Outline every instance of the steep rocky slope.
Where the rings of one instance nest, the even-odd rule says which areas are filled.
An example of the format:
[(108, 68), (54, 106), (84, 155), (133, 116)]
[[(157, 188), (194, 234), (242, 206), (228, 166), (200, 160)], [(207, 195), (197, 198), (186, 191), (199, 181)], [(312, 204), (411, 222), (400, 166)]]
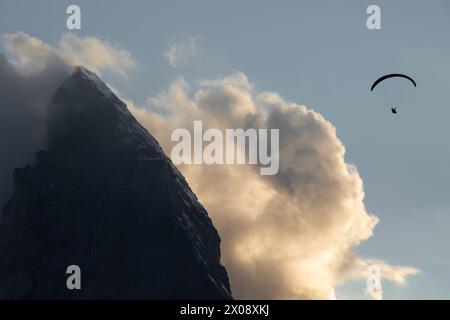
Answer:
[[(49, 150), (38, 152), (35, 165), (15, 170), (15, 193), (5, 207), (0, 225), (0, 298), (17, 299), (178, 299), (182, 298), (219, 299), (231, 298), (228, 276), (220, 261), (220, 239), (205, 210), (198, 201), (181, 174), (166, 156), (156, 141), (131, 115), (123, 102), (118, 99), (96, 75), (81, 67), (77, 67), (74, 72), (55, 93), (49, 119)], [(68, 290), (66, 286), (66, 267), (77, 264), (81, 269), (82, 290)]]

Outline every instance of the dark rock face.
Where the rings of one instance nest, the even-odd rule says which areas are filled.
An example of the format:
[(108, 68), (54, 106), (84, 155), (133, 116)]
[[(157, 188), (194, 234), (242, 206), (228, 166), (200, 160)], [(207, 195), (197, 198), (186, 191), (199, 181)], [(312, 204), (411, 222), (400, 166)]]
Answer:
[[(15, 170), (15, 191), (11, 200), (5, 205), (0, 223), (0, 298), (15, 299), (230, 299), (231, 295), (227, 273), (220, 263), (220, 239), (205, 210), (192, 192), (181, 174), (166, 156), (156, 141), (131, 115), (123, 102), (114, 95), (97, 76), (79, 66), (70, 78), (65, 81), (55, 94), (49, 121), (49, 149), (38, 153), (35, 165)], [(68, 265), (78, 265), (81, 269), (81, 290), (68, 290), (66, 286)]]

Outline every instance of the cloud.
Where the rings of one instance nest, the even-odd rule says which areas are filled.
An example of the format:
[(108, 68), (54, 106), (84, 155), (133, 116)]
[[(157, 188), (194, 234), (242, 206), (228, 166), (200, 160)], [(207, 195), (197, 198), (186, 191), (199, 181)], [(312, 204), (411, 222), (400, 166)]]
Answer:
[(46, 147), (46, 124), (48, 113), (48, 106), (57, 88), (70, 73), (74, 65), (82, 64), (98, 72), (106, 70), (123, 74), (132, 67), (135, 63), (128, 52), (95, 38), (89, 37), (82, 38), (72, 34), (63, 34), (57, 46), (52, 46), (21, 32), (3, 35), (3, 46), (6, 50), (5, 54), (0, 54), (0, 147), (2, 154), (0, 161), (0, 204), (3, 205), (11, 195), (13, 184), (13, 170), (33, 161), (35, 152)]
[[(356, 261), (348, 271), (349, 278), (366, 280), (370, 279), (370, 267), (377, 266), (379, 270), (380, 281), (386, 280), (400, 286), (406, 285), (408, 276), (416, 275), (420, 272), (418, 269), (407, 266), (393, 266), (379, 259), (356, 259)], [(366, 297), (376, 300), (382, 300), (383, 296), (383, 290), (381, 285), (378, 290), (374, 290), (368, 285), (365, 290)]]
[[(12, 194), (13, 180), (13, 170), (33, 161), (35, 152), (45, 147), (46, 141), (46, 131), (47, 107), (57, 87), (70, 72), (60, 61), (50, 59), (46, 56), (44, 51), (32, 50), (41, 60), (42, 65), (35, 64), (29, 69), (25, 67), (31, 62), (22, 59), (19, 66), (11, 63), (4, 56), (0, 55), (0, 145), (3, 154), (0, 160), (0, 202), (2, 206)], [(26, 76), (22, 73), (26, 71)]]
[(52, 47), (38, 39), (21, 32), (4, 35), (4, 45), (18, 68), (29, 73), (34, 73), (42, 71), (46, 68), (47, 64), (57, 62), (72, 66), (82, 65), (90, 69), (95, 72), (100, 73), (105, 70), (109, 70), (125, 77), (127, 71), (136, 65), (136, 63), (129, 52), (117, 46), (93, 37), (79, 37), (72, 33), (66, 33), (62, 35), (56, 47)]
[(125, 76), (127, 71), (136, 65), (136, 63), (129, 52), (116, 45), (112, 45), (106, 42), (93, 37), (87, 37), (81, 38), (71, 33), (67, 33), (62, 35), (57, 51), (72, 65), (82, 65), (97, 73), (107, 69)]
[[(365, 279), (367, 266), (376, 263), (381, 266), (383, 279), (404, 285), (407, 276), (415, 274), (419, 271), (410, 267), (394, 267), (380, 260), (362, 259), (353, 251), (360, 243), (371, 237), (378, 218), (365, 210), (363, 184), (356, 168), (345, 162), (345, 147), (337, 137), (335, 128), (318, 113), (302, 105), (286, 101), (274, 92), (255, 92), (251, 84), (243, 73), (237, 73), (232, 76), (214, 80), (197, 82), (198, 88), (192, 89), (184, 79), (177, 79), (168, 90), (148, 101), (152, 104), (145, 109), (135, 106), (131, 101), (127, 101), (129, 108), (140, 122), (160, 141), (166, 153), (170, 154), (171, 148), (170, 133), (177, 128), (192, 129), (193, 120), (202, 120), (204, 128), (257, 128), (280, 129), (280, 173), (274, 176), (260, 176), (258, 170), (250, 166), (207, 166), (185, 165), (180, 168), (189, 183), (207, 209), (222, 238), (222, 258), (230, 277), (234, 298), (247, 299), (336, 299), (335, 286), (350, 279)], [(163, 105), (170, 111), (166, 114), (153, 111)]]
[(168, 62), (171, 67), (176, 68), (183, 64), (190, 58), (194, 56), (197, 51), (200, 39), (200, 36), (191, 36), (187, 37), (184, 37), (173, 40), (169, 43), (168, 47), (165, 52), (164, 55)]
[(3, 44), (8, 54), (10, 61), (17, 71), (25, 75), (34, 75), (47, 70), (53, 65), (57, 65), (63, 69), (66, 64), (64, 58), (57, 53), (52, 47), (44, 43), (38, 39), (21, 32), (3, 35)]
[(199, 86), (204, 87), (229, 87), (229, 86), (238, 88), (249, 92), (253, 91), (253, 86), (245, 74), (241, 72), (237, 72), (229, 76), (217, 79), (209, 80), (201, 80), (197, 82)]

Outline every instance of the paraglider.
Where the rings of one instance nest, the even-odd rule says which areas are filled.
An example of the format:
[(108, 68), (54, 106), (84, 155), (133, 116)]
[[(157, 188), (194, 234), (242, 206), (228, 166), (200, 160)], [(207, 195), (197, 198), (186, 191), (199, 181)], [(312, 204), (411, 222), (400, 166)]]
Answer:
[[(373, 83), (371, 87), (371, 91), (373, 91), (376, 86), (383, 81), (390, 78), (394, 78), (397, 77), (406, 79), (410, 81), (414, 86), (415, 87), (417, 86), (415, 80), (408, 76), (403, 74), (388, 74), (379, 78)], [(397, 109), (397, 107), (392, 107), (391, 110), (392, 114), (398, 114)]]

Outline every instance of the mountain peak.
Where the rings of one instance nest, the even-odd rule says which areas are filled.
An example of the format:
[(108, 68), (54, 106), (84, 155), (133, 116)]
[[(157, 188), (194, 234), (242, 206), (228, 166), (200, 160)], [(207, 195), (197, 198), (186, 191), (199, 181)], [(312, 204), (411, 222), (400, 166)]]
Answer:
[(94, 85), (101, 91), (105, 94), (109, 96), (114, 95), (112, 91), (100, 78), (97, 74), (82, 66), (76, 66), (73, 71), (72, 76), (68, 78), (74, 80), (75, 79), (84, 80), (89, 82)]
[(95, 75), (96, 77), (96, 74), (85, 67), (81, 65), (76, 65), (78, 66), (75, 66), (72, 74), (75, 75), (81, 74), (90, 75)]
[(95, 75), (96, 74), (85, 67), (81, 65), (78, 65), (74, 67), (74, 71), (73, 72), (74, 74), (78, 73), (93, 74)]
[[(0, 226), (0, 298), (53, 299), (231, 299), (228, 276), (225, 269), (220, 263), (220, 238), (206, 212), (179, 171), (175, 168), (151, 134), (138, 123), (121, 100), (93, 73), (82, 67), (77, 67), (56, 92), (50, 109), (48, 150), (39, 152), (35, 165), (15, 170), (15, 193), (4, 209)], [(76, 264), (82, 271), (82, 290), (71, 291), (66, 288), (66, 267)]]
[(87, 85), (90, 85), (98, 90), (103, 94), (108, 97), (115, 97), (118, 99), (109, 87), (102, 81), (98, 75), (90, 70), (83, 66), (76, 66), (73, 71), (70, 77), (68, 77), (61, 87), (60, 89), (63, 88), (69, 89), (72, 85), (73, 86), (77, 84), (83, 83)]
[(143, 138), (160, 147), (155, 139), (148, 134), (130, 113), (127, 107), (97, 75), (84, 67), (78, 66), (74, 70), (71, 76), (67, 78), (55, 93), (50, 109), (48, 129), (50, 146), (57, 144), (67, 144), (67, 142), (82, 144), (86, 147), (100, 145), (104, 146), (110, 144), (134, 140)]

